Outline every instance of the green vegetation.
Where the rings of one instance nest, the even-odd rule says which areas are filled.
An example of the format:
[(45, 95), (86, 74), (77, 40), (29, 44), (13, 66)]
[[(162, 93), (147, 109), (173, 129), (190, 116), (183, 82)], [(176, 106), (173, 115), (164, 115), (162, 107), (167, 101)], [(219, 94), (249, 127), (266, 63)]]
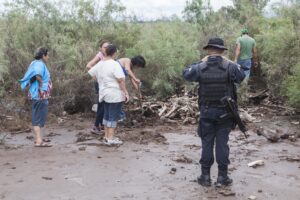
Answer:
[[(96, 53), (98, 49), (98, 40), (107, 39), (118, 45), (120, 57), (126, 56), (130, 57), (139, 54), (146, 58), (147, 66), (140, 75), (141, 79), (146, 81), (153, 93), (160, 97), (166, 97), (180, 92), (187, 83), (182, 80), (181, 71), (185, 65), (196, 61), (205, 54), (202, 49), (209, 37), (218, 36), (224, 38), (226, 45), (229, 49), (227, 56), (232, 59), (235, 45), (235, 41), (242, 27), (247, 27), (257, 42), (261, 66), (273, 96), (288, 100), (290, 104), (296, 107), (300, 107), (300, 17), (300, 2), (296, 0), (290, 0), (279, 6), (275, 6), (272, 10), (272, 16), (267, 17), (264, 13), (268, 0), (233, 0), (233, 6), (222, 8), (218, 11), (213, 11), (209, 3), (205, 4), (202, 0), (189, 0), (184, 9), (184, 21), (174, 17), (153, 22), (141, 22), (135, 17), (129, 17), (125, 15), (126, 5), (122, 5), (118, 0), (109, 0), (104, 7), (99, 7), (97, 1), (91, 0), (62, 1), (44, 0), (16, 0), (6, 5), (5, 13), (0, 17), (0, 95), (9, 90), (16, 94), (19, 89), (15, 85), (17, 79), (21, 78), (32, 60), (33, 51), (39, 46), (47, 46), (50, 50), (49, 68), (53, 77), (54, 87), (54, 96), (71, 95), (76, 93), (75, 81), (81, 83), (85, 81), (88, 90), (92, 90), (92, 86), (87, 82), (88, 78), (85, 69), (85, 65)], [(1, 83), (1, 76), (5, 78)], [(87, 91), (87, 95), (91, 92)]]
[(183, 80), (181, 76), (182, 72), (183, 66), (198, 59), (199, 55), (197, 51), (197, 46), (198, 44), (196, 30), (194, 26), (182, 22), (177, 21), (173, 22), (162, 22), (143, 25), (143, 33), (133, 48), (129, 48), (126, 52), (129, 56), (140, 54), (146, 57), (147, 63), (147, 68), (145, 68), (144, 73), (150, 81), (153, 89), (157, 95), (161, 97), (170, 95), (175, 93), (178, 88), (183, 84)]

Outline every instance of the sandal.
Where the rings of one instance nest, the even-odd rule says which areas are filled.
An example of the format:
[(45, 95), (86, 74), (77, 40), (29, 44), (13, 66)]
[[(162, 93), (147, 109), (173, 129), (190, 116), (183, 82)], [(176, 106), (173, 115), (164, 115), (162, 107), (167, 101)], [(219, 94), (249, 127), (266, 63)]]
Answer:
[(39, 144), (35, 144), (35, 147), (52, 147), (52, 145), (48, 143), (44, 142), (43, 142)]
[(44, 138), (43, 140), (42, 138), (43, 142), (47, 142), (45, 143), (50, 142), (52, 141), (48, 138)]

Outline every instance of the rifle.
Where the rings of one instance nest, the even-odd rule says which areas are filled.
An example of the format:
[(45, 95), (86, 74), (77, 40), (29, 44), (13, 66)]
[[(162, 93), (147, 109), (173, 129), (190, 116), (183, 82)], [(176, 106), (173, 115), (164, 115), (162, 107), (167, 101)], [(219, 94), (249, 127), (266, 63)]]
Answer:
[[(247, 129), (241, 119), (239, 115), (238, 110), (236, 103), (231, 97), (227, 96), (226, 96), (222, 98), (221, 101), (226, 107), (230, 113), (233, 117), (235, 122), (238, 126), (241, 131), (244, 135), (246, 139), (248, 137), (247, 133), (246, 135)], [(224, 118), (225, 116), (221, 115), (220, 118)], [(225, 115), (227, 115), (226, 113)]]

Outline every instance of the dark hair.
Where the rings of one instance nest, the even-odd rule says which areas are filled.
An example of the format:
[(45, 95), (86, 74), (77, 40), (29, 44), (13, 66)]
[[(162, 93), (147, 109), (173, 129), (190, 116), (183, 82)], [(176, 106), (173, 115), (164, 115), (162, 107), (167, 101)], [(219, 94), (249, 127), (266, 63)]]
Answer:
[(106, 47), (106, 51), (105, 49), (106, 53), (107, 56), (112, 56), (113, 54), (117, 52), (117, 48), (114, 44), (110, 44)]
[(37, 48), (34, 54), (34, 58), (38, 60), (43, 58), (44, 55), (45, 57), (48, 53), (48, 49), (43, 47), (38, 47), (40, 48)]
[(136, 56), (132, 58), (131, 59), (132, 66), (138, 66), (144, 68), (146, 64), (146, 62), (143, 56), (137, 55), (139, 56)]
[(104, 43), (109, 43), (109, 41), (104, 39), (102, 40), (100, 40), (99, 42), (99, 46), (101, 49)]

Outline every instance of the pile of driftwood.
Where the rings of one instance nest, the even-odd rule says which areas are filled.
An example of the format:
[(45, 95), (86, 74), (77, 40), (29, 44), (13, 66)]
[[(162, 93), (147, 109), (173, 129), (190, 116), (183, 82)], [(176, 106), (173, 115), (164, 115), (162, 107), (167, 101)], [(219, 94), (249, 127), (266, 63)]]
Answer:
[(193, 97), (183, 96), (182, 97), (172, 96), (171, 98), (166, 101), (143, 101), (141, 106), (144, 114), (144, 116), (155, 116), (160, 118), (160, 119), (172, 122), (172, 120), (182, 120), (184, 124), (195, 124), (200, 113), (199, 114), (198, 103), (198, 99), (197, 97)]
[[(198, 106), (198, 97), (196, 96), (191, 97), (187, 96), (183, 96), (179, 97), (173, 96), (165, 101), (160, 101), (151, 99), (145, 100), (142, 103), (141, 101), (138, 109), (141, 109), (144, 116), (147, 117), (158, 117), (163, 120), (168, 122), (172, 122), (172, 120), (177, 121), (183, 121), (183, 124), (196, 124), (200, 114)], [(242, 108), (239, 108), (241, 118), (244, 122), (253, 123), (260, 122), (259, 118), (253, 116), (251, 110), (246, 110)]]
[[(191, 96), (185, 95), (180, 97), (176, 96), (173, 96), (163, 101), (148, 98), (143, 100), (136, 98), (135, 99), (133, 108), (128, 110), (141, 111), (142, 116), (147, 117), (153, 117), (158, 119), (162, 122), (171, 122), (169, 123), (183, 122), (183, 124), (196, 124), (199, 118), (200, 113), (198, 106), (198, 96)], [(261, 123), (263, 119), (270, 115), (278, 115), (276, 116), (289, 115), (295, 113), (294, 109), (287, 106), (276, 105), (271, 101), (269, 99), (268, 90), (265, 90), (249, 95), (249, 101), (255, 102), (256, 105), (243, 107), (244, 106), (240, 106), (239, 109), (240, 116), (243, 122), (247, 124), (254, 124)]]
[[(191, 97), (187, 96), (176, 97), (178, 96), (173, 96), (166, 101), (162, 101), (152, 100), (144, 101), (141, 103), (144, 116), (148, 117), (151, 116), (155, 116), (167, 121), (172, 122), (172, 120), (179, 120), (183, 121), (183, 124), (196, 124), (200, 114), (198, 106), (198, 96)], [(249, 112), (244, 109), (240, 108), (240, 115), (243, 121), (252, 123), (253, 122), (257, 122), (260, 120), (256, 117), (252, 116)]]

